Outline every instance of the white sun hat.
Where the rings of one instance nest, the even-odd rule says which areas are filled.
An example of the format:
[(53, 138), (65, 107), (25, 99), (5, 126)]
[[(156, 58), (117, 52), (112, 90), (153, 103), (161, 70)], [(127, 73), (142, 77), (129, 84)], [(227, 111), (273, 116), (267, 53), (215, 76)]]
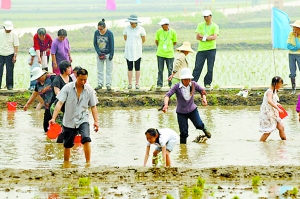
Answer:
[(131, 17), (127, 18), (126, 22), (136, 23), (140, 23), (139, 19), (138, 21), (138, 16), (134, 14), (130, 15), (130, 16)]
[(195, 52), (191, 47), (191, 46), (190, 42), (186, 41), (182, 43), (184, 44), (183, 45), (175, 49), (178, 51), (186, 51), (195, 53)]
[(193, 77), (190, 69), (188, 68), (182, 68), (180, 71), (180, 79), (192, 79), (195, 77)]
[(300, 28), (300, 20), (296, 20), (293, 24), (289, 24), (292, 26)]
[(29, 54), (32, 56), (36, 56), (36, 52), (34, 48), (32, 46), (29, 50)]
[(33, 68), (31, 72), (32, 76), (30, 79), (31, 81), (35, 80), (39, 78), (47, 72), (45, 71), (43, 71), (40, 67), (37, 67)]

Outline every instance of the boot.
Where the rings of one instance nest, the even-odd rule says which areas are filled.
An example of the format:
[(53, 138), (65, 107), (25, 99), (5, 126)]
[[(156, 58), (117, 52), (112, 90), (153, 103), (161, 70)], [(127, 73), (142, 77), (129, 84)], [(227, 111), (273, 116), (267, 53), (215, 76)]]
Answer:
[(295, 77), (291, 77), (292, 91), (291, 95), (292, 94), (295, 94), (296, 92), (296, 88)]
[(181, 138), (180, 136), (180, 144), (186, 144), (186, 140), (188, 139), (184, 138)]
[(207, 138), (211, 138), (211, 134), (206, 127), (203, 129), (203, 131), (204, 133)]

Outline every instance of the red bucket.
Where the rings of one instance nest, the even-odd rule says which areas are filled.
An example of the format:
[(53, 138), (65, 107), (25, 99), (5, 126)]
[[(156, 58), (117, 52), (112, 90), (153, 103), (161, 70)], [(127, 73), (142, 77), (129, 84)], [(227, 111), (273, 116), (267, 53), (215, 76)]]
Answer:
[(288, 117), (288, 114), (284, 108), (282, 106), (278, 105), (278, 107), (284, 112), (280, 113), (282, 112), (279, 112), (279, 117), (282, 119), (286, 117), (287, 115)]
[(57, 123), (55, 124), (51, 124), (48, 129), (47, 133), (47, 137), (50, 139), (56, 139), (58, 136), (62, 131), (62, 127), (58, 124)]
[(17, 103), (18, 102), (7, 102), (7, 107), (8, 111), (16, 111)]
[(77, 144), (81, 144), (81, 135), (79, 134), (75, 136), (74, 139), (74, 143)]

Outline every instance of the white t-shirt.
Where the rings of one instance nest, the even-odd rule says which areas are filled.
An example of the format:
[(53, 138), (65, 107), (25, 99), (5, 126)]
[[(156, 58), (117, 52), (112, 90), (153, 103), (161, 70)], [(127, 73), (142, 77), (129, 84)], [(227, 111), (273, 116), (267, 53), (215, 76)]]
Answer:
[[(172, 142), (177, 142), (178, 139), (179, 141), (179, 137), (177, 133), (173, 130), (168, 128), (163, 128), (165, 129), (158, 129), (159, 135), (160, 133), (159, 138), (159, 143), (156, 143), (154, 144), (160, 147), (163, 147), (167, 144), (165, 143)], [(147, 140), (147, 146), (150, 146), (151, 145)]]
[(142, 26), (138, 25), (134, 28), (132, 28), (129, 24), (123, 31), (123, 35), (126, 35), (127, 37), (125, 45), (125, 51), (124, 56), (127, 60), (131, 61), (135, 61), (142, 57), (142, 36), (146, 36), (146, 32), (144, 28)]
[(10, 33), (6, 33), (4, 28), (1, 30), (0, 31), (0, 55), (3, 56), (7, 56), (13, 54), (14, 54), (14, 48), (15, 46), (19, 46), (19, 39), (17, 34), (16, 34), (13, 29)]

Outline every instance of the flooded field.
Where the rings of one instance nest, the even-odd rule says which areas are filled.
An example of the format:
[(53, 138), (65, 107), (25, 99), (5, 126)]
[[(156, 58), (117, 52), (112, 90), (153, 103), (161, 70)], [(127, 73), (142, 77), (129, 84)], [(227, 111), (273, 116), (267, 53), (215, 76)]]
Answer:
[[(245, 107), (240, 106), (234, 107), (210, 107), (198, 107), (202, 119), (212, 132), (212, 138), (205, 143), (201, 144), (191, 142), (199, 133), (191, 123), (187, 145), (177, 145), (171, 154), (172, 165), (176, 171), (171, 175), (172, 171), (158, 167), (156, 172), (150, 169), (150, 161), (148, 161), (149, 168), (142, 167), (146, 145), (145, 130), (151, 127), (156, 128), (168, 127), (178, 131), (177, 117), (173, 106), (166, 115), (154, 108), (99, 108), (99, 114), (100, 132), (91, 132), (92, 142), (92, 151), (91, 164), (86, 166), (82, 146), (75, 146), (72, 152), (72, 161), (69, 169), (63, 169), (63, 146), (48, 139), (42, 129), (43, 111), (30, 110), (26, 112), (19, 110), (13, 112), (4, 110), (0, 111), (0, 149), (1, 153), (0, 162), (1, 177), (0, 198), (50, 198), (51, 193), (61, 193), (55, 198), (73, 198), (64, 192), (64, 186), (77, 185), (79, 179), (86, 170), (90, 174), (92, 186), (98, 186), (101, 191), (101, 198), (166, 198), (168, 193), (175, 198), (183, 198), (183, 186), (193, 186), (196, 182), (199, 175), (205, 178), (206, 182), (203, 198), (232, 198), (236, 195), (242, 198), (256, 198), (260, 197), (271, 198), (271, 195), (278, 196), (285, 189), (292, 188), (298, 184), (298, 171), (289, 166), (300, 167), (299, 137), (300, 127), (297, 114), (294, 106), (286, 106), (289, 116), (283, 120), (288, 141), (281, 141), (277, 131), (272, 134), (265, 144), (258, 141), (261, 135), (258, 131), (258, 120), (259, 106)], [(267, 182), (257, 189), (258, 194), (251, 188), (251, 179), (244, 178), (260, 174), (266, 178), (275, 177), (270, 175), (282, 172), (289, 167), (292, 179), (280, 181), (280, 174), (277, 181)], [(74, 177), (65, 179), (64, 173), (68, 173), (68, 170), (76, 170)], [(37, 179), (31, 176), (41, 175), (42, 182), (31, 181)], [(54, 172), (57, 179), (50, 177), (49, 170)], [(91, 194), (80, 198), (95, 198)], [(185, 198), (193, 198), (192, 194)], [(95, 175), (96, 171), (103, 174)], [(217, 168), (214, 175), (213, 168)], [(224, 175), (224, 171), (231, 173)], [(165, 176), (159, 172), (166, 172)], [(136, 173), (145, 173), (141, 176)], [(15, 178), (17, 183), (10, 179)], [(274, 169), (268, 172), (268, 168)]]

